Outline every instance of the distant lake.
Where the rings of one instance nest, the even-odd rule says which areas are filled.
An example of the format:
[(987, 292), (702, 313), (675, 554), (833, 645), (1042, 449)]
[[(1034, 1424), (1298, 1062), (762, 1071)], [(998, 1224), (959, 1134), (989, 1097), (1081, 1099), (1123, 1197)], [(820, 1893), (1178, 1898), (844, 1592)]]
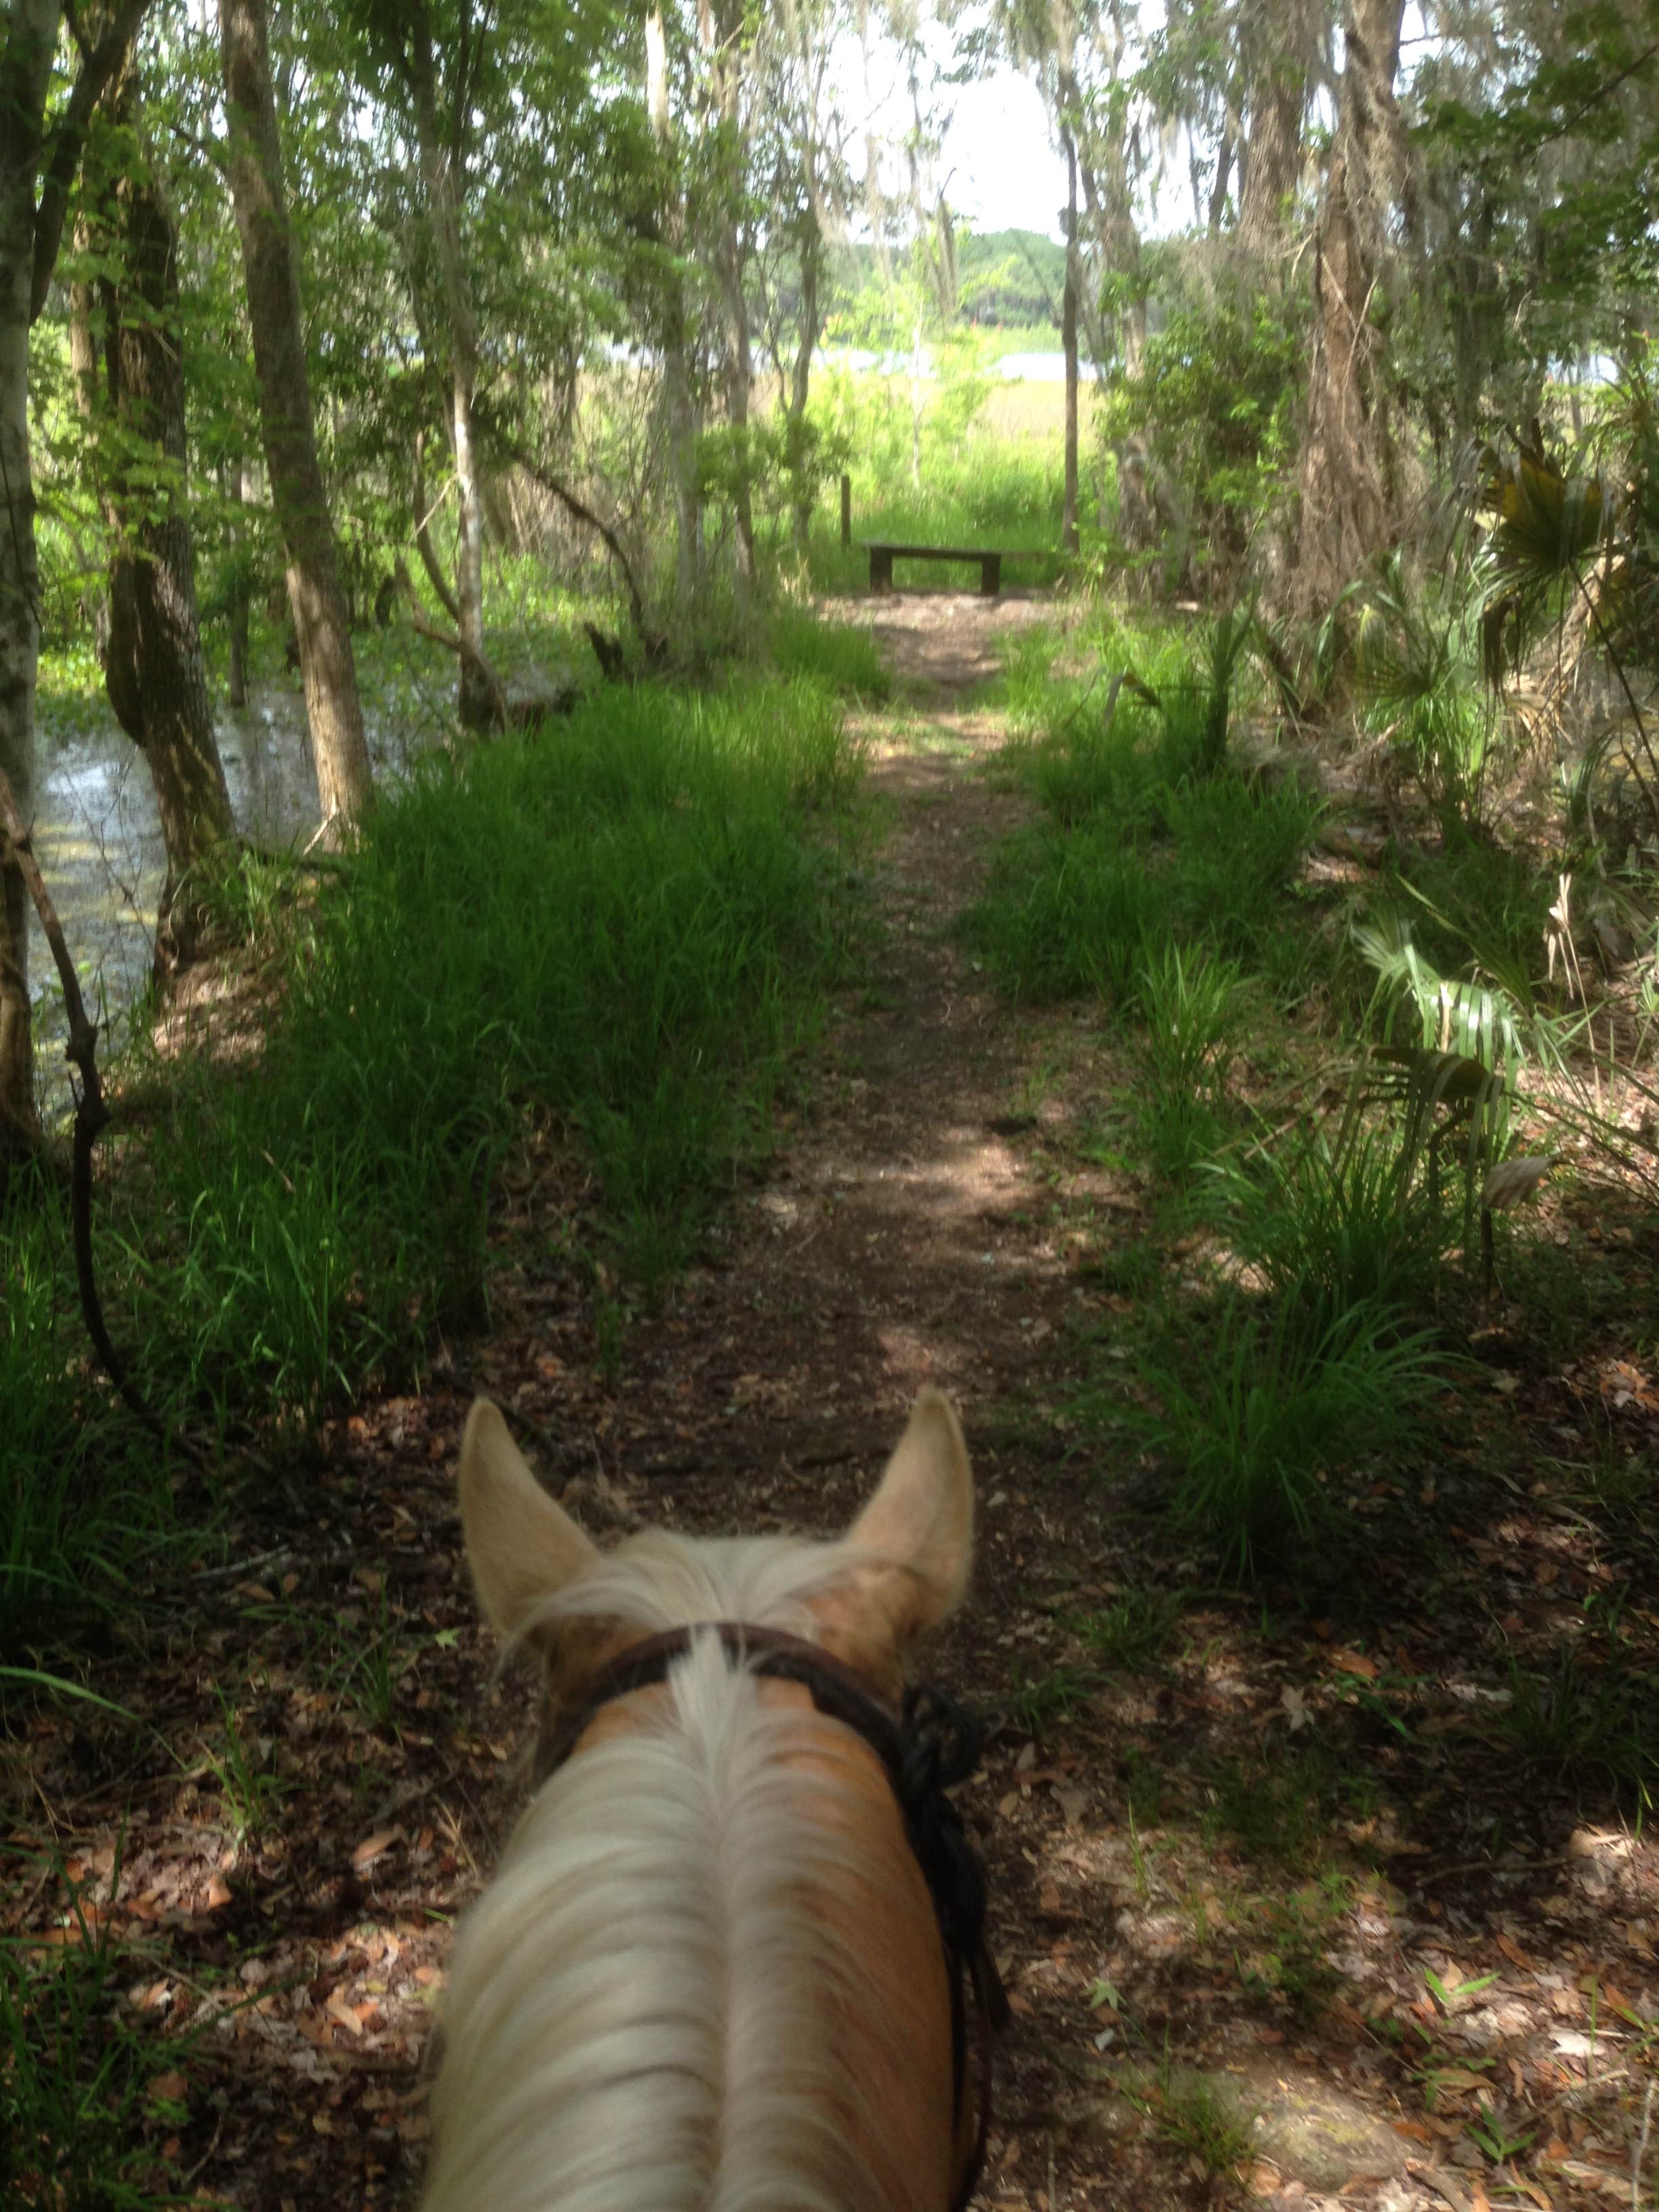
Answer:
[[(1012, 352), (985, 364), (984, 373), (988, 377), (1013, 382), (1059, 384), (1064, 382), (1064, 355), (1058, 351)], [(816, 358), (820, 365), (849, 369), (855, 374), (875, 373), (892, 376), (908, 375), (912, 365), (909, 352), (881, 354), (863, 348), (836, 348), (820, 350)], [(924, 379), (931, 380), (933, 371), (931, 349), (921, 349), (921, 371)], [(1081, 376), (1086, 381), (1094, 373), (1085, 359), (1080, 362)]]

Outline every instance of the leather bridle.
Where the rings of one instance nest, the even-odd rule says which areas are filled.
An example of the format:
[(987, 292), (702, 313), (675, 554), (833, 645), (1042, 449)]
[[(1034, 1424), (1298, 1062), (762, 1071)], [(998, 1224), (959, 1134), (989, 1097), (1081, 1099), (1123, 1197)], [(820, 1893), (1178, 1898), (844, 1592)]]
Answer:
[(971, 1993), (974, 2025), (975, 2118), (971, 2155), (952, 2198), (951, 2212), (965, 2212), (982, 2172), (991, 2120), (994, 2041), (1007, 2022), (1009, 2007), (985, 1934), (986, 1887), (983, 1863), (947, 1790), (973, 1772), (980, 1761), (981, 1730), (975, 1717), (941, 1691), (924, 1685), (908, 1689), (899, 1711), (871, 1692), (851, 1668), (811, 1642), (782, 1631), (731, 1621), (696, 1622), (647, 1638), (627, 1648), (592, 1680), (580, 1703), (541, 1731), (532, 1772), (537, 1789), (565, 1763), (601, 1709), (617, 1699), (662, 1683), (699, 1634), (714, 1633), (732, 1658), (757, 1675), (793, 1682), (807, 1691), (818, 1711), (852, 1729), (877, 1754), (903, 1818), (908, 1844), (928, 1887), (946, 1960), (951, 2010), (954, 2103), (958, 2123), (969, 2093), (968, 1996)]

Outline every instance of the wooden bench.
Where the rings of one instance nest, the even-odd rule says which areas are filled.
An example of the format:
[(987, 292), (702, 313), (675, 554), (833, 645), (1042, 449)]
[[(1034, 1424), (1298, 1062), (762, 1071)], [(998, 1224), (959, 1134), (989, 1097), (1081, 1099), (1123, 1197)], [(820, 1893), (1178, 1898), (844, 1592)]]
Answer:
[(1000, 587), (1001, 564), (1005, 559), (1019, 557), (1017, 554), (1002, 550), (949, 548), (880, 541), (863, 541), (869, 556), (869, 586), (872, 594), (884, 595), (893, 592), (893, 562), (896, 558), (978, 563), (981, 573), (980, 592), (982, 596), (998, 596)]

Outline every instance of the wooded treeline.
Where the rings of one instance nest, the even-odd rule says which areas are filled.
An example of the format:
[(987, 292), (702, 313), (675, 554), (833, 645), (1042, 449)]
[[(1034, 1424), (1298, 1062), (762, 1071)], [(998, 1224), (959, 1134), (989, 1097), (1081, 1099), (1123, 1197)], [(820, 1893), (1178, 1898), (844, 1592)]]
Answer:
[[(250, 607), (286, 608), (304, 690), (325, 823), (341, 836), (372, 789), (350, 629), (398, 610), (454, 653), (459, 721), (483, 730), (506, 711), (487, 624), (485, 547), (600, 527), (642, 650), (684, 656), (715, 604), (741, 628), (782, 554), (805, 560), (818, 489), (848, 447), (814, 361), (827, 332), (911, 357), (919, 482), (923, 347), (1000, 306), (1055, 316), (1073, 360), (1060, 537), (1091, 545), (1091, 575), (1316, 619), (1389, 550), (1421, 549), (1476, 489), (1491, 441), (1541, 443), (1620, 363), (1639, 374), (1653, 293), (1659, 6), (1434, 8), (1405, 52), (1403, 0), (1181, 0), (1161, 20), (1094, 0), (1000, 0), (988, 9), (839, 9), (834, 0), (720, 0), (620, 9), (604, 0), (366, 0), (268, 11), (266, 0), (7, 0), (0, 74), (0, 763), (27, 819), (34, 795), (36, 666), (43, 633), (95, 635), (111, 705), (153, 774), (170, 858), (163, 950), (188, 956), (196, 927), (191, 872), (233, 830), (203, 657), (204, 622), (228, 631), (232, 696), (243, 682)], [(940, 154), (955, 81), (1012, 61), (1039, 82), (1073, 182), (1062, 251), (960, 238)], [(0, 1127), (26, 1137), (34, 1121), (21, 877), (6, 864), (0, 950)], [(1075, 404), (1079, 356), (1104, 378), (1098, 416)]]

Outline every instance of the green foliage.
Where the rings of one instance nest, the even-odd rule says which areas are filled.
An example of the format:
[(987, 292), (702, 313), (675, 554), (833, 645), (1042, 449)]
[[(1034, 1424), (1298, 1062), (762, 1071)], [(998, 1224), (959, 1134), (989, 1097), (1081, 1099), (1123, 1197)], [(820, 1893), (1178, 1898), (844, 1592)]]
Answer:
[(823, 621), (807, 611), (786, 606), (778, 608), (768, 619), (766, 641), (769, 657), (781, 676), (813, 678), (835, 694), (868, 702), (883, 702), (891, 696), (891, 675), (870, 630), (857, 625)]
[(1229, 1231), (1238, 1255), (1257, 1270), (1270, 1294), (1301, 1307), (1305, 1324), (1322, 1331), (1358, 1306), (1423, 1310), (1431, 1300), (1436, 1274), (1454, 1227), (1419, 1157), (1413, 1158), (1392, 1128), (1351, 1123), (1334, 1134), (1320, 1126), (1267, 1152), (1254, 1175), (1231, 1161), (1218, 1168)]
[[(1257, 520), (1278, 495), (1282, 469), (1295, 447), (1303, 335), (1274, 293), (1264, 287), (1249, 293), (1224, 287), (1209, 298), (1188, 299), (1177, 291), (1133, 373), (1120, 368), (1109, 383), (1100, 416), (1101, 436), (1114, 447), (1135, 441), (1150, 456), (1155, 475), (1170, 486), (1164, 542), (1157, 556), (1170, 584), (1224, 596), (1239, 576)], [(1131, 564), (1146, 558), (1138, 546), (1124, 545), (1116, 557)]]
[(1421, 1426), (1437, 1377), (1431, 1341), (1426, 1334), (1404, 1334), (1389, 1308), (1355, 1306), (1322, 1328), (1310, 1324), (1291, 1299), (1265, 1316), (1251, 1300), (1226, 1298), (1206, 1338), (1201, 1356), (1173, 1333), (1150, 1356), (1142, 1370), (1162, 1409), (1141, 1421), (1172, 1473), (1166, 1505), (1173, 1519), (1212, 1550), (1221, 1571), (1242, 1579), (1267, 1569), (1310, 1564), (1316, 1553), (1327, 1559), (1347, 1534), (1331, 1479), (1364, 1455), (1400, 1444)]
[(0, 1308), (0, 1647), (14, 1649), (30, 1641), (46, 1620), (72, 1608), (103, 1607), (118, 1598), (136, 1567), (179, 1540), (179, 1528), (166, 1470), (88, 1370), (84, 1330), (75, 1299), (66, 1194), (26, 1171), (17, 1171), (0, 1193), (0, 1251), (4, 1253), (5, 1294)]
[(1240, 1023), (1239, 970), (1232, 962), (1217, 959), (1200, 945), (1186, 952), (1174, 939), (1147, 948), (1134, 980), (1135, 1000), (1144, 1024), (1138, 1054), (1143, 1078), (1136, 1107), (1143, 1140), (1158, 1171), (1174, 1182), (1183, 1182), (1212, 1147), (1219, 1121), (1231, 1048)]
[(1170, 787), (1137, 762), (1132, 744), (1091, 742), (1066, 762), (1056, 780), (1097, 794), (1121, 789), (1125, 805), (1093, 806), (1072, 830), (1043, 827), (1017, 832), (994, 857), (986, 894), (966, 920), (970, 941), (982, 950), (1000, 984), (1015, 997), (1040, 1000), (1097, 991), (1119, 1001), (1131, 995), (1144, 945), (1158, 943), (1174, 933), (1187, 939), (1208, 939), (1220, 954), (1244, 964), (1278, 969), (1273, 941), (1289, 928), (1281, 905), (1317, 823), (1319, 806), (1293, 783), (1249, 787), (1230, 777)]
[(1442, 592), (1413, 585), (1399, 557), (1390, 556), (1375, 580), (1356, 587), (1352, 598), (1358, 610), (1353, 646), (1355, 672), (1370, 721), (1413, 776), (1450, 835), (1457, 824), (1478, 824), (1486, 808), (1489, 776), (1511, 753), (1496, 695), (1483, 684), (1482, 619), (1485, 607), (1478, 577), (1461, 569), (1452, 586)]

